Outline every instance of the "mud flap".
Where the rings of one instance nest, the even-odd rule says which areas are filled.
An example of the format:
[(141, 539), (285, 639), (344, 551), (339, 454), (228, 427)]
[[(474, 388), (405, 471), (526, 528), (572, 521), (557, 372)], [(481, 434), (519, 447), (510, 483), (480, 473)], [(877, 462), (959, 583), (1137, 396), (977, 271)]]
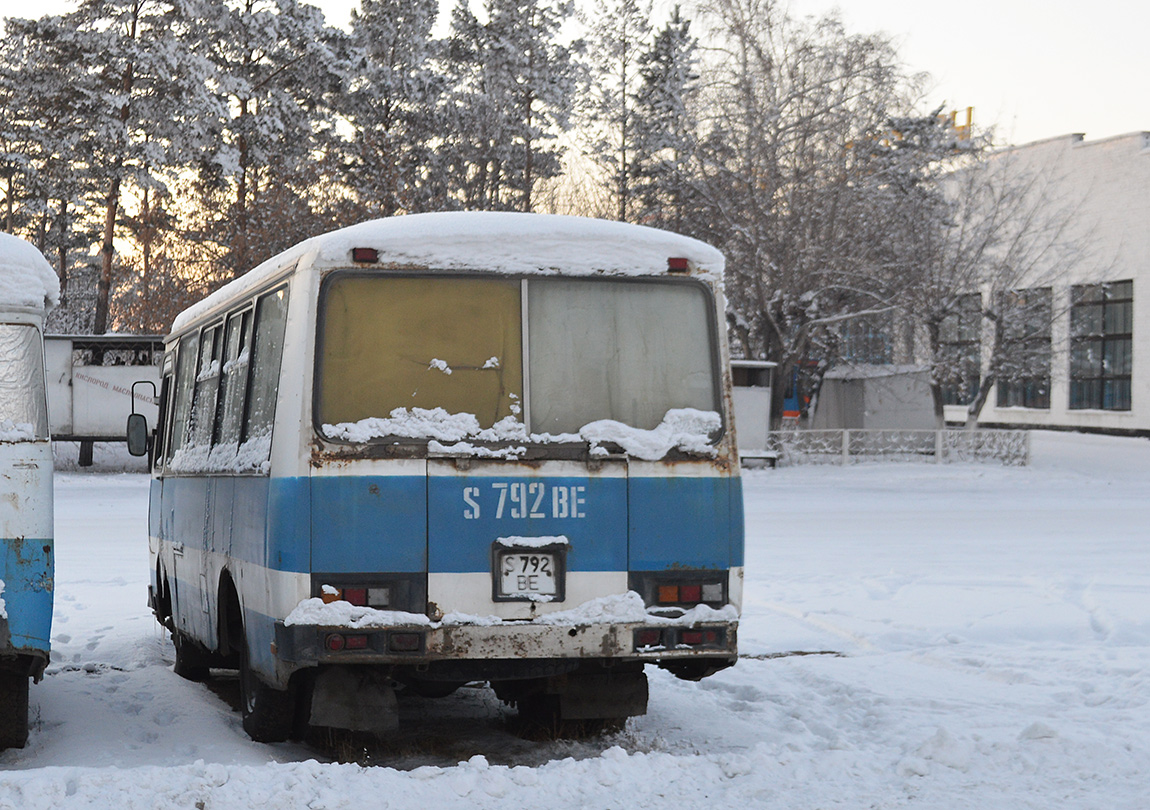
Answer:
[(321, 670), (315, 678), (311, 700), (310, 725), (358, 731), (379, 735), (396, 730), (399, 724), (396, 695), (388, 680), (368, 668), (332, 666)]
[(645, 673), (640, 670), (636, 672), (618, 672), (580, 673), (556, 679), (555, 690), (559, 699), (559, 713), (562, 720), (591, 720), (624, 718), (646, 714), (648, 699), (648, 681)]

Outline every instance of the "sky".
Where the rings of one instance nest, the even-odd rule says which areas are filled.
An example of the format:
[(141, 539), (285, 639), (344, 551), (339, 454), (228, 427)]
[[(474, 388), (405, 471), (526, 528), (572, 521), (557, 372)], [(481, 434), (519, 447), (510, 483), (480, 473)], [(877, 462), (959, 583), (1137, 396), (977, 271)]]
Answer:
[[(996, 126), (998, 141), (1018, 144), (1073, 133), (1084, 133), (1089, 140), (1150, 129), (1150, 93), (1146, 86), (1147, 49), (1150, 38), (1150, 3), (1127, 0), (1096, 0), (1088, 4), (1066, 0), (966, 0), (960, 3), (940, 3), (927, 0), (854, 0), (837, 4), (830, 0), (790, 0), (793, 13), (819, 15), (839, 7), (850, 31), (858, 33), (885, 32), (894, 38), (909, 69), (934, 77), (925, 105), (964, 110), (973, 105), (976, 126)], [(315, 0), (332, 23), (345, 26), (356, 0)], [(0, 0), (0, 17), (29, 15), (27, 0)], [(57, 13), (71, 7), (69, 0), (37, 0), (34, 13)]]

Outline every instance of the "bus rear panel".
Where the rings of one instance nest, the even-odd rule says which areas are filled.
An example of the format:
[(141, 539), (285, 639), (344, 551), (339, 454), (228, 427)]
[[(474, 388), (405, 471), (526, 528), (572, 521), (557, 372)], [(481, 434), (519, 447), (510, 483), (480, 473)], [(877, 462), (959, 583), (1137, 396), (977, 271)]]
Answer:
[[(742, 500), (730, 410), (730, 382), (722, 333), (721, 256), (699, 242), (634, 226), (536, 215), (456, 214), (395, 218), (320, 237), (254, 271), (180, 318), (168, 341), (152, 500), (152, 605), (175, 639), (179, 673), (202, 678), (212, 665), (240, 668), (245, 727), (256, 739), (281, 739), (302, 714), (310, 724), (384, 732), (396, 724), (396, 694), (444, 695), (465, 682), (486, 681), (523, 715), (554, 720), (617, 721), (647, 710), (647, 662), (693, 680), (735, 663), (742, 568)], [(588, 269), (587, 251), (572, 259), (568, 245), (589, 243), (602, 269)]]

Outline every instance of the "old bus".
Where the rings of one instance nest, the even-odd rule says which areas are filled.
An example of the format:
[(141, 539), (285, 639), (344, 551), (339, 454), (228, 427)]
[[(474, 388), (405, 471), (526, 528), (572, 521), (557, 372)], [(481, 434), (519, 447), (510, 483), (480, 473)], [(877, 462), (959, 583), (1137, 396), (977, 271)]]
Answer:
[[(244, 729), (256, 740), (280, 740), (304, 724), (382, 733), (396, 724), (396, 692), (443, 695), (468, 682), (485, 682), (526, 717), (615, 722), (647, 710), (646, 663), (695, 680), (734, 663), (742, 568), (742, 506), (723, 329), (722, 254), (695, 240), (642, 227), (569, 217), (520, 214), (444, 213), (372, 221), (311, 239), (270, 260), (178, 316), (166, 341), (159, 423), (152, 435), (153, 480), (150, 511), (151, 605), (173, 636), (178, 674), (201, 679), (213, 667), (239, 668)], [(148, 447), (146, 428), (135, 419), (135, 453)]]
[(39, 681), (48, 662), (54, 585), (53, 540), (53, 457), (49, 438), (42, 335), (45, 312), (58, 301), (58, 281), (53, 269), (34, 246), (16, 237), (0, 232), (0, 472), (0, 543), (4, 547), (0, 563), (0, 748), (23, 747), (28, 735), (29, 678)]

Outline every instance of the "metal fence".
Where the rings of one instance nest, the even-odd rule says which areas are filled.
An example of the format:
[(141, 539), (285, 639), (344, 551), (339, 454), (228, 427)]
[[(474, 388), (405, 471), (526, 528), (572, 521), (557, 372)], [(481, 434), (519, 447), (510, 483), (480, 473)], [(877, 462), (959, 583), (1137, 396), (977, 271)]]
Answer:
[(1030, 459), (1030, 431), (990, 430), (900, 430), (852, 429), (848, 430), (795, 430), (773, 431), (769, 434), (769, 449), (775, 453), (778, 465), (821, 464), (844, 464), (875, 461), (944, 463), (951, 462), (997, 462), (1010, 466), (1026, 466)]

